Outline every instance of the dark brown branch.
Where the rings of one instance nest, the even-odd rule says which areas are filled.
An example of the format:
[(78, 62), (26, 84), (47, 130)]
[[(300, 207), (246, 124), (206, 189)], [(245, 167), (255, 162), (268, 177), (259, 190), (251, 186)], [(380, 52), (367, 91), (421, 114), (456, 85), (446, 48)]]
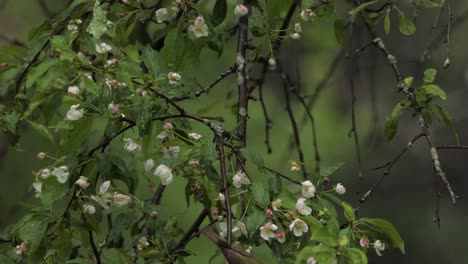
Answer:
[(360, 200), (361, 203), (363, 203), (367, 201), (367, 200), (377, 187), (387, 175), (389, 175), (392, 168), (401, 158), (412, 146), (417, 140), (426, 135), (420, 133), (413, 138), (395, 157), (384, 165), (376, 168), (374, 169), (384, 169), (384, 171), (382, 175), (377, 181), (363, 196)]
[(268, 154), (272, 154), (272, 150), (270, 142), (270, 131), (272, 127), (272, 121), (268, 114), (267, 108), (265, 102), (263, 94), (263, 85), (261, 82), (258, 86), (259, 92), (259, 101), (260, 101), (264, 116), (265, 122), (265, 143), (267, 147), (267, 150)]
[(446, 69), (449, 67), (450, 63), (450, 41), (451, 35), (452, 17), (452, 9), (451, 5), (450, 0), (446, 0), (445, 2), (446, 2), (448, 14), (447, 35), (446, 33), (446, 58), (444, 63), (443, 68)]
[(263, 168), (275, 174), (280, 177), (289, 181), (296, 184), (301, 185), (301, 182), (296, 180), (292, 179), (289, 177), (279, 172), (268, 167), (264, 166)]
[(225, 204), (227, 212), (226, 221), (227, 219), (227, 241), (230, 245), (232, 242), (232, 219), (233, 219), (230, 201), (229, 191), (227, 179), (227, 175), (225, 162), (224, 147), (223, 141), (224, 141), (221, 135), (217, 134), (216, 137), (216, 142), (218, 155), (220, 163), (220, 171), (222, 179), (222, 184), (221, 189), (225, 197)]
[(437, 149), (468, 149), (468, 146), (466, 145), (439, 145), (434, 147)]
[(206, 93), (206, 94), (210, 92), (212, 88), (213, 88), (220, 82), (227, 77), (236, 72), (237, 68), (234, 66), (235, 67), (230, 67), (227, 71), (222, 73), (217, 79), (203, 89), (200, 90), (196, 92), (194, 92), (189, 95), (173, 98), (172, 100), (177, 101), (181, 101), (194, 97), (199, 97), (204, 94)]

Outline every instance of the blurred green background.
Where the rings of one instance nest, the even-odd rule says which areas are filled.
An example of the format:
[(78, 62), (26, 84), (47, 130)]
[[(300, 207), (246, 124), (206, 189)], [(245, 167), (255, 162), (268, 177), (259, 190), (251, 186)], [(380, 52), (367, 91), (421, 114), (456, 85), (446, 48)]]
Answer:
[[(351, 125), (351, 97), (345, 73), (345, 60), (342, 60), (313, 109), (317, 124), (320, 153), (324, 164), (332, 164), (342, 161), (346, 164), (331, 178), (335, 182), (343, 182), (348, 190), (347, 198), (354, 206), (360, 206), (361, 216), (384, 218), (395, 224), (406, 243), (406, 256), (394, 250), (384, 252), (384, 258), (370, 254), (370, 263), (468, 263), (468, 227), (468, 203), (464, 197), (468, 190), (468, 153), (460, 150), (443, 150), (440, 155), (443, 166), (457, 193), (461, 198), (456, 206), (452, 206), (448, 198), (443, 196), (441, 203), (441, 230), (433, 222), (435, 206), (434, 178), (429, 151), (423, 141), (416, 144), (394, 168), (367, 203), (359, 205), (359, 197), (382, 173), (371, 169), (392, 159), (418, 131), (417, 121), (407, 112), (401, 119), (397, 135), (391, 143), (387, 142), (382, 133), (385, 117), (402, 97), (396, 91), (396, 83), (386, 59), (373, 49), (368, 49), (359, 56), (355, 79), (357, 102), (357, 127), (361, 144), (364, 178), (358, 178), (354, 141), (347, 136)], [(429, 59), (422, 63), (420, 59), (423, 51), (434, 37), (442, 31), (447, 20), (447, 14), (443, 11), (439, 27), (430, 30), (439, 10), (421, 10), (416, 20), (417, 33), (411, 37), (402, 36), (397, 30), (396, 17), (392, 18), (391, 36), (385, 36), (381, 25), (377, 25), (378, 31), (393, 54), (398, 58), (405, 75), (421, 78), (423, 70), (430, 67), (438, 69), (437, 83), (447, 92), (448, 101), (443, 103), (453, 116), (462, 143), (468, 143), (468, 114), (466, 103), (468, 96), (468, 44), (467, 1), (453, 1), (454, 28), (452, 36), (451, 65), (447, 71), (442, 69), (445, 58), (445, 47), (442, 42), (433, 51)], [(18, 151), (5, 147), (5, 140), (1, 139), (0, 163), (0, 228), (17, 221), (26, 211), (18, 202), (37, 203), (29, 189), (33, 179), (31, 172), (45, 166), (43, 162), (36, 159), (36, 153), (50, 150), (50, 145), (31, 130), (21, 139)], [(302, 80), (302, 94), (311, 95), (322, 78), (327, 74), (328, 66), (341, 48), (335, 39), (332, 19), (302, 25), (304, 32), (300, 41), (287, 41), (280, 54), (288, 72), (294, 76), (299, 73)], [(250, 101), (248, 133), (248, 145), (265, 156), (268, 164), (281, 171), (288, 172), (290, 160), (297, 160), (296, 151), (289, 146), (291, 128), (284, 108), (283, 93), (277, 73), (268, 73), (269, 80), (264, 88), (269, 113), (274, 119), (272, 134), (273, 155), (268, 155), (264, 143), (264, 120), (259, 102)], [(28, 30), (42, 22), (46, 17), (36, 0), (0, 0), (0, 34), (13, 39), (25, 40)], [(228, 69), (234, 60), (234, 45), (227, 45), (223, 56), (218, 60), (213, 52), (205, 50), (201, 53), (203, 65), (190, 74), (207, 84), (218, 76), (221, 69)], [(235, 125), (225, 99), (226, 93), (237, 91), (235, 79), (231, 77), (224, 81), (207, 98), (202, 98), (186, 107), (195, 110), (212, 103), (216, 103), (215, 113), (227, 117), (225, 127), (232, 129)], [(170, 199), (183, 191), (185, 183), (180, 181), (170, 186), (164, 197), (168, 210), (161, 213), (179, 215), (182, 228), (188, 228), (200, 209), (186, 210), (184, 199)], [(206, 263), (216, 249), (204, 237), (191, 242), (188, 248), (197, 255), (187, 259), (187, 263)], [(438, 144), (454, 144), (454, 138), (449, 129), (437, 122), (430, 127)], [(313, 150), (308, 123), (302, 128), (303, 145), (307, 159), (313, 167)], [(371, 41), (361, 25), (355, 29), (357, 46), (363, 46)], [(67, 0), (46, 1), (52, 12), (59, 11)], [(336, 12), (344, 17), (350, 5), (341, 5)], [(298, 102), (294, 102), (297, 117), (303, 116)], [(412, 12), (411, 1), (402, 1), (407, 3), (405, 11)], [(259, 250), (260, 255), (268, 254), (266, 249)], [(214, 263), (224, 263), (219, 256)]]

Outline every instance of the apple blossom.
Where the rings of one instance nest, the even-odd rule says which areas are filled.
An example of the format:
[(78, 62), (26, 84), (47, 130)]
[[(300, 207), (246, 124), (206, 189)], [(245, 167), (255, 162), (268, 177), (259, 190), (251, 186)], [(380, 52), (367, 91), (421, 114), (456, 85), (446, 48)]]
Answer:
[(169, 122), (165, 122), (167, 123), (164, 123), (163, 128), (164, 131), (169, 133), (170, 131), (171, 133), (174, 128), (173, 124)]
[(276, 240), (281, 243), (285, 243), (286, 239), (285, 234), (284, 232), (280, 230), (281, 231), (277, 231), (275, 235)]
[(249, 185), (251, 184), (250, 180), (247, 176), (243, 171), (239, 170), (233, 177), (233, 186), (236, 188), (240, 188), (242, 184), (243, 185)]
[(138, 240), (137, 249), (137, 250), (141, 251), (142, 250), (150, 245), (149, 242), (148, 242), (146, 237), (142, 237)]
[(303, 21), (309, 21), (310, 19), (311, 18), (315, 16), (316, 15), (314, 11), (310, 9), (305, 9), (301, 11), (300, 16)]
[(375, 250), (377, 255), (380, 256), (382, 256), (381, 251), (384, 251), (385, 249), (385, 244), (379, 240), (376, 240), (373, 244)]
[(294, 31), (298, 33), (301, 33), (302, 29), (301, 24), (299, 23), (295, 23), (294, 26)]
[(272, 205), (272, 207), (274, 211), (278, 211), (280, 207), (281, 209), (282, 205), (282, 201), (281, 199), (277, 199), (275, 200), (271, 203)]
[(369, 241), (366, 237), (362, 237), (360, 240), (360, 246), (364, 248), (368, 248), (369, 246)]
[(67, 92), (69, 96), (77, 96), (79, 94), (80, 90), (78, 86), (71, 86), (67, 88)]
[(209, 35), (208, 27), (204, 20), (205, 19), (201, 16), (198, 16), (194, 21), (192, 25), (189, 26), (188, 30), (194, 34), (195, 38), (198, 38), (205, 37)]
[(292, 33), (290, 36), (293, 40), (297, 40), (301, 38), (301, 35), (299, 33), (295, 32), (296, 33)]
[(336, 193), (340, 195), (344, 195), (346, 192), (346, 188), (340, 183), (338, 183), (335, 187), (335, 189)]
[(113, 199), (114, 203), (118, 206), (122, 206), (127, 205), (132, 202), (132, 198), (130, 196), (116, 192), (114, 192), (113, 197)]
[(105, 54), (111, 51), (112, 49), (112, 48), (109, 44), (102, 42), (103, 43), (97, 44), (95, 45), (95, 49), (97, 53), (101, 54)]
[(23, 241), (21, 244), (16, 246), (15, 249), (15, 254), (20, 255), (21, 255), (27, 251), (29, 247), (29, 243), (27, 241)]
[(44, 160), (47, 156), (48, 155), (44, 152), (40, 152), (35, 156), (40, 160)]
[(271, 57), (272, 58), (269, 58), (268, 62), (270, 66), (274, 66), (272, 67), (276, 66), (277, 62), (276, 62), (275, 58)]
[(104, 208), (106, 209), (110, 207), (109, 206), (108, 204), (111, 202), (112, 198), (112, 195), (108, 192), (107, 192), (110, 186), (111, 182), (110, 181), (106, 181), (101, 184), (98, 194), (97, 195), (97, 196), (92, 195), (91, 198), (92, 199), (97, 202)]
[(167, 147), (163, 147), (161, 150), (165, 158), (177, 158), (179, 154), (180, 150), (180, 146), (171, 146)]
[(189, 165), (193, 168), (197, 168), (199, 165), (199, 160), (195, 159), (190, 159), (188, 162)]
[(265, 211), (268, 219), (274, 218), (273, 217), (274, 213), (273, 212), (271, 209), (266, 209)]
[(317, 263), (315, 259), (313, 258), (315, 257), (309, 257), (307, 260), (306, 264), (316, 264)]
[(290, 171), (300, 171), (301, 167), (301, 165), (296, 162), (291, 162), (291, 167)]
[(156, 169), (154, 173), (156, 176), (160, 177), (162, 186), (163, 185), (167, 185), (170, 184), (173, 180), (173, 175), (171, 169), (165, 165), (161, 164)]
[(114, 104), (113, 102), (108, 105), (108, 110), (111, 114), (116, 115), (114, 114), (118, 114), (119, 110), (119, 106), (118, 104)]
[(301, 183), (302, 187), (302, 196), (306, 198), (311, 198), (315, 196), (316, 189), (314, 185), (308, 180)]
[(226, 199), (224, 194), (223, 193), (219, 193), (218, 195), (218, 199), (216, 200), (218, 200), (222, 203), (224, 203)]
[(305, 204), (306, 200), (305, 198), (299, 198), (296, 203), (295, 207), (299, 212), (301, 214), (306, 216), (311, 214), (312, 213), (312, 209), (308, 206)]
[(78, 120), (82, 118), (84, 114), (84, 109), (78, 109), (79, 105), (80, 104), (75, 104), (77, 105), (72, 105), (66, 115), (68, 120), (73, 121), (74, 121)]
[(275, 231), (279, 228), (276, 225), (270, 222), (266, 222), (263, 226), (260, 227), (260, 235), (263, 239), (268, 241), (271, 238), (275, 238), (276, 235), (274, 231)]
[(55, 176), (60, 183), (65, 183), (68, 179), (69, 175), (68, 168), (67, 166), (59, 166), (61, 167), (57, 167), (52, 170), (51, 175)]
[(248, 14), (249, 10), (248, 9), (245, 5), (241, 4), (237, 4), (235, 8), (234, 9), (234, 13), (237, 17), (241, 17), (247, 14)]
[(137, 143), (131, 139), (129, 138), (125, 138), (123, 139), (126, 143), (124, 145), (124, 149), (129, 152), (131, 152), (137, 150), (141, 150), (141, 146)]
[(188, 136), (194, 140), (199, 140), (202, 136), (200, 134), (194, 133), (189, 133)]
[(298, 218), (296, 218), (289, 226), (290, 231), (293, 231), (294, 235), (298, 237), (302, 236), (302, 234), (307, 232), (309, 228), (308, 227), (306, 223), (302, 220)]
[(34, 182), (33, 185), (34, 190), (36, 194), (35, 195), (36, 198), (39, 198), (42, 190), (42, 184), (43, 186), (42, 182)]
[(169, 72), (168, 75), (168, 79), (170, 84), (174, 84), (172, 85), (178, 84), (181, 79), (181, 75), (179, 73), (175, 72)]
[(155, 11), (156, 20), (158, 23), (162, 23), (167, 20), (168, 20), (169, 16), (169, 14), (167, 8), (161, 8)]
[(82, 207), (82, 211), (83, 213), (92, 215), (95, 214), (96, 210), (95, 206), (94, 206), (90, 204), (84, 204)]
[(74, 183), (79, 186), (80, 186), (81, 189), (85, 189), (88, 188), (88, 187), (90, 183), (88, 182), (88, 178), (83, 176), (80, 176), (78, 180)]
[(144, 170), (146, 171), (150, 171), (155, 165), (154, 161), (153, 159), (149, 159), (145, 161), (144, 164)]
[(38, 174), (42, 179), (46, 179), (50, 177), (51, 173), (49, 169), (47, 168), (40, 170)]

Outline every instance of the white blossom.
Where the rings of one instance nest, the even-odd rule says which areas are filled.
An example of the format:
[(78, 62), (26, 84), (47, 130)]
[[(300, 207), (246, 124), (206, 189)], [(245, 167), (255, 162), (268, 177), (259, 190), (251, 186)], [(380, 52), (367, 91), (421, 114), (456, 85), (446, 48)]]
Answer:
[(95, 49), (97, 53), (101, 54), (105, 54), (111, 51), (112, 51), (112, 47), (108, 44), (103, 42), (99, 44), (97, 44), (95, 45)]
[(250, 185), (251, 183), (249, 179), (245, 173), (243, 171), (239, 170), (233, 177), (233, 186), (236, 188), (240, 188), (242, 184), (243, 185)]
[(199, 166), (199, 160), (195, 159), (190, 159), (188, 163), (192, 168), (195, 168)]
[(241, 17), (247, 14), (248, 14), (249, 10), (248, 9), (245, 5), (241, 4), (238, 4), (234, 9), (234, 13), (237, 17)]
[(82, 118), (84, 114), (84, 109), (77, 109), (79, 106), (79, 104), (75, 104), (77, 105), (72, 105), (66, 115), (68, 120), (73, 121), (74, 121), (78, 120)]
[(178, 84), (181, 79), (181, 75), (179, 73), (175, 72), (169, 72), (168, 75), (168, 79), (170, 84)]
[(278, 211), (278, 209), (282, 207), (282, 201), (281, 199), (277, 199), (273, 201), (272, 204), (272, 208), (274, 211)]
[(68, 95), (73, 96), (77, 96), (79, 94), (80, 90), (78, 86), (71, 86), (69, 87), (68, 87), (67, 91)]
[(172, 131), (174, 128), (172, 123), (168, 122), (166, 122), (165, 124), (164, 122), (163, 129), (164, 131), (168, 133), (172, 132)]
[(300, 16), (303, 21), (308, 21), (313, 17), (316, 15), (314, 11), (310, 9), (305, 9), (301, 11)]
[(293, 231), (294, 235), (298, 237), (302, 236), (302, 234), (307, 232), (308, 231), (308, 227), (306, 223), (302, 220), (298, 218), (296, 218), (289, 226), (290, 231)]
[(36, 156), (39, 160), (43, 160), (47, 157), (47, 153), (43, 152), (39, 152)]
[(296, 162), (291, 162), (291, 166), (290, 171), (292, 172), (296, 171), (300, 171), (301, 167), (301, 165)]
[(346, 188), (340, 183), (338, 183), (335, 187), (335, 189), (336, 193), (340, 195), (344, 195), (346, 192)]
[(224, 194), (223, 193), (219, 193), (218, 196), (218, 200), (222, 203), (224, 203), (226, 199)]
[(264, 240), (268, 240), (271, 238), (275, 238), (276, 235), (275, 232), (278, 228), (276, 225), (270, 222), (268, 222), (263, 225), (263, 226), (260, 227), (260, 235)]
[(289, 36), (294, 40), (297, 40), (301, 38), (301, 35), (300, 34), (296, 32), (297, 33), (293, 33)]
[(74, 183), (79, 186), (80, 186), (80, 188), (84, 189), (89, 188), (87, 187), (91, 184), (88, 182), (88, 178), (83, 176), (80, 176), (78, 180)]
[(108, 110), (111, 114), (116, 115), (114, 114), (118, 114), (119, 110), (119, 106), (118, 104), (114, 104), (113, 102), (108, 105)]
[(173, 175), (171, 169), (167, 166), (163, 164), (160, 164), (156, 169), (154, 173), (156, 176), (160, 177), (162, 186), (163, 185), (167, 185), (173, 182)]
[(98, 203), (104, 208), (106, 209), (110, 207), (109, 206), (108, 204), (111, 202), (112, 198), (112, 194), (111, 194), (108, 192), (107, 192), (110, 186), (111, 182), (110, 181), (106, 181), (101, 184), (98, 194), (96, 196), (92, 195), (91, 198), (92, 199)]
[(57, 167), (52, 170), (51, 175), (55, 176), (59, 182), (63, 184), (64, 183), (68, 180), (69, 175), (68, 168), (67, 166), (59, 166), (61, 167)]
[[(246, 237), (248, 234), (247, 229), (245, 224), (243, 222), (239, 221), (232, 227), (232, 233), (233, 235), (237, 235), (244, 234)], [(227, 223), (225, 222), (220, 222), (219, 225), (220, 231), (220, 236), (224, 238), (227, 236)]]
[(149, 159), (145, 161), (144, 164), (144, 170), (146, 171), (150, 171), (155, 165), (154, 161), (153, 159)]
[(42, 179), (46, 179), (50, 177), (51, 173), (49, 169), (47, 168), (40, 170), (38, 174)]
[(84, 204), (82, 207), (82, 211), (83, 213), (92, 215), (95, 214), (96, 210), (95, 206), (94, 206), (90, 204)]
[(200, 134), (196, 133), (189, 133), (188, 136), (194, 140), (199, 140), (202, 136)]
[(35, 195), (36, 198), (39, 198), (42, 191), (42, 184), (43, 186), (42, 182), (34, 182), (33, 185), (34, 190), (36, 194)]
[(277, 62), (276, 62), (275, 58), (271, 57), (272, 58), (269, 58), (268, 62), (270, 66), (274, 66), (272, 67), (276, 66)]
[(167, 8), (161, 8), (155, 11), (156, 20), (158, 23), (162, 23), (167, 20), (168, 20), (169, 16), (169, 14)]
[(137, 249), (137, 250), (141, 251), (142, 250), (150, 245), (149, 242), (148, 242), (146, 237), (142, 237), (138, 240)]
[(314, 185), (308, 180), (301, 183), (302, 187), (302, 196), (306, 198), (311, 198), (315, 196), (316, 189)]
[(179, 154), (180, 150), (180, 147), (178, 146), (170, 146), (168, 147), (163, 147), (161, 150), (165, 158), (177, 158)]
[(192, 25), (189, 26), (188, 30), (194, 34), (195, 38), (199, 38), (208, 36), (209, 33), (207, 24), (205, 22), (203, 17), (202, 16), (198, 16), (194, 21)]
[(129, 152), (131, 152), (137, 150), (141, 150), (141, 146), (137, 143), (131, 139), (129, 138), (125, 138), (123, 139), (126, 143), (124, 145), (124, 149)]
[(130, 196), (116, 192), (114, 192), (113, 197), (113, 202), (118, 206), (122, 206), (127, 205), (132, 202), (132, 198)]
[(307, 260), (306, 264), (316, 264), (317, 263), (315, 259), (313, 258), (315, 257), (309, 257)]
[(302, 28), (301, 23), (295, 23), (294, 26), (294, 31), (298, 33), (301, 33), (302, 32)]
[(385, 244), (379, 240), (376, 240), (373, 244), (375, 250), (377, 255), (380, 256), (382, 256), (381, 251), (384, 251), (385, 249)]
[(312, 209), (308, 206), (305, 204), (306, 200), (305, 198), (299, 198), (296, 203), (295, 207), (299, 212), (301, 214), (306, 216), (311, 214), (312, 213)]
[(29, 243), (27, 241), (23, 241), (21, 244), (16, 246), (15, 249), (15, 254), (20, 255), (21, 255), (27, 251), (29, 247)]

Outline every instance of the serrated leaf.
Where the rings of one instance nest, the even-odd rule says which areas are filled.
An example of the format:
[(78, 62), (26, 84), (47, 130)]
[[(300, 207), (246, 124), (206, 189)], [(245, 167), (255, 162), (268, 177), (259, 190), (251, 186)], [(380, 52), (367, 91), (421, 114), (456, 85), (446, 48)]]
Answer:
[(322, 166), (320, 171), (320, 175), (324, 177), (328, 176), (332, 174), (344, 165), (344, 162), (339, 162), (335, 164), (330, 166)]
[(222, 23), (224, 20), (226, 16), (227, 12), (227, 1), (225, 0), (216, 0), (216, 2), (213, 8), (211, 22), (212, 20), (213, 25), (216, 26)]
[(37, 216), (35, 216), (18, 228), (17, 236), (23, 241), (27, 241), (29, 243), (29, 247), (27, 251), (27, 255), (33, 255), (37, 251), (41, 244), (47, 230), (48, 223), (47, 219)]
[(354, 222), (355, 220), (355, 215), (353, 207), (349, 204), (345, 202), (342, 202), (341, 204), (344, 210), (344, 215), (347, 220), (351, 222)]
[(27, 120), (28, 124), (37, 132), (42, 136), (46, 138), (51, 141), (51, 142), (55, 144), (55, 140), (51, 133), (48, 130), (44, 125), (38, 123), (32, 122), (34, 121)]
[(424, 83), (432, 83), (435, 79), (437, 72), (437, 70), (432, 68), (429, 68), (424, 71), (423, 79)]
[(409, 88), (409, 86), (410, 88), (413, 82), (414, 78), (414, 77), (411, 76), (409, 77), (404, 78), (404, 82), (405, 86)]
[(256, 182), (254, 182), (250, 187), (252, 195), (255, 200), (255, 202), (259, 204), (260, 206), (264, 208), (268, 207), (269, 201), (269, 197), (268, 188), (259, 184)]
[(407, 35), (411, 35), (415, 33), (416, 29), (413, 23), (404, 13), (400, 13), (399, 16), (399, 29), (402, 34)]
[(151, 73), (154, 78), (156, 78), (159, 72), (159, 55), (156, 51), (152, 49), (151, 45), (147, 45), (143, 50), (142, 52), (143, 60), (150, 73)]
[(254, 152), (247, 148), (245, 148), (241, 150), (242, 155), (249, 161), (256, 165), (258, 170), (262, 172), (264, 171), (264, 160), (262, 156), (256, 152)]
[(67, 183), (62, 184), (58, 182), (56, 177), (50, 177), (43, 181), (42, 190), (40, 194), (40, 198), (42, 202), (45, 206), (48, 206), (61, 198), (66, 195), (69, 189)]
[(92, 18), (90, 23), (88, 26), (86, 31), (91, 34), (94, 38), (98, 39), (107, 32), (107, 13), (101, 6), (99, 1), (96, 1), (95, 4), (93, 12), (93, 18)]

